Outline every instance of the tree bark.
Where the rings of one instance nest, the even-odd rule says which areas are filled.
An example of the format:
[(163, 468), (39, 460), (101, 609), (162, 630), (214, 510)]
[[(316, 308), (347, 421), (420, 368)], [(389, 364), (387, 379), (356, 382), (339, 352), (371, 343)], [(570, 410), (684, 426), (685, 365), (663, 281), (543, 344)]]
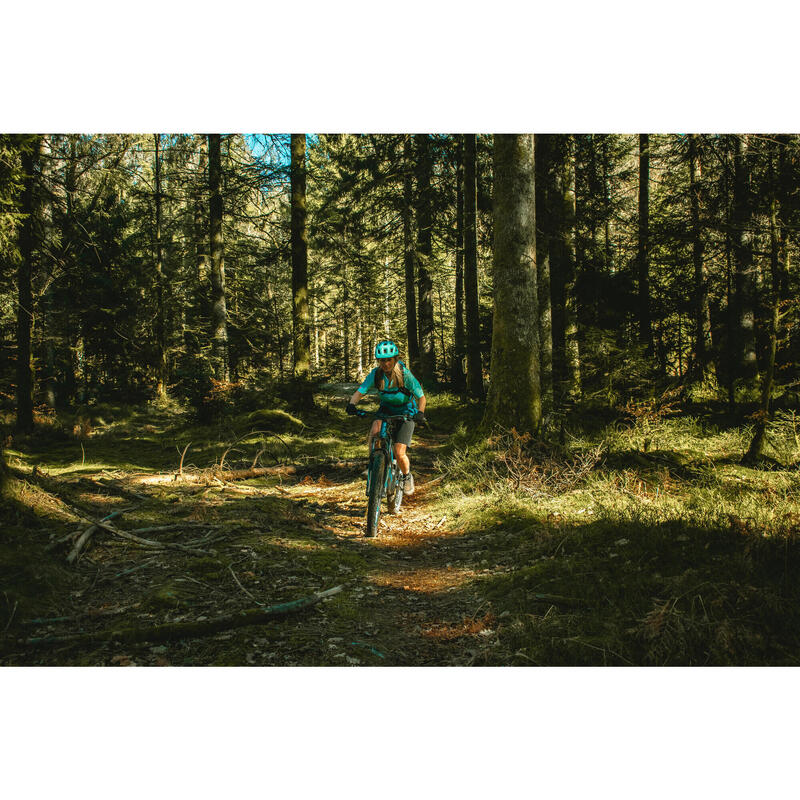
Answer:
[(541, 424), (536, 248), (534, 135), (530, 134), (516, 135), (496, 135), (494, 141), (494, 308), (491, 362), (491, 379), (484, 423), (497, 424), (525, 433), (537, 434)]
[(755, 426), (754, 435), (744, 459), (745, 462), (754, 463), (761, 459), (766, 432), (766, 428), (770, 413), (770, 401), (774, 383), (781, 296), (783, 277), (789, 271), (786, 263), (787, 251), (783, 234), (786, 228), (782, 221), (787, 213), (788, 195), (784, 193), (785, 187), (785, 144), (779, 140), (776, 146), (779, 150), (777, 175), (772, 161), (770, 173), (771, 181), (770, 214), (769, 219), (771, 284), (767, 293), (767, 304), (769, 309), (768, 328), (768, 349), (766, 370), (762, 378), (760, 404)]
[(303, 410), (313, 407), (313, 397), (310, 381), (310, 343), (309, 320), (306, 203), (306, 166), (305, 162), (306, 134), (291, 134), (291, 230), (293, 347), (294, 365), (295, 397), (296, 405)]
[(402, 217), (403, 221), (403, 243), (407, 350), (408, 359), (412, 370), (416, 372), (420, 369), (419, 360), (420, 356), (416, 304), (415, 248), (412, 229), (413, 193), (413, 163), (412, 140), (410, 135), (404, 135), (403, 203)]
[(562, 165), (561, 230), (563, 260), (561, 265), (563, 281), (564, 319), (565, 388), (564, 397), (571, 402), (578, 400), (581, 394), (581, 378), (576, 289), (577, 266), (576, 261), (576, 222), (575, 157), (574, 138), (568, 134), (564, 140), (564, 153)]
[(463, 393), (466, 386), (464, 369), (465, 347), (464, 304), (464, 188), (464, 149), (461, 137), (457, 137), (456, 148), (456, 265), (455, 300), (454, 348), (451, 372), (452, 387), (454, 392)]
[(165, 286), (163, 265), (162, 229), (161, 159), (160, 154), (161, 134), (154, 134), (155, 158), (154, 162), (155, 184), (155, 238), (156, 316), (156, 395), (161, 398), (166, 397), (167, 369), (167, 354), (166, 331)]
[(754, 378), (758, 371), (756, 353), (755, 326), (755, 272), (753, 260), (753, 238), (748, 149), (749, 145), (749, 135), (735, 135), (733, 217), (733, 250), (735, 270), (735, 306), (736, 318), (735, 339), (737, 346), (738, 377), (741, 382)]
[(639, 134), (639, 179), (638, 212), (638, 265), (639, 327), (640, 339), (646, 347), (648, 353), (653, 353), (653, 341), (650, 307), (649, 270), (649, 134)]
[(429, 384), (435, 380), (436, 360), (432, 278), (430, 272), (432, 253), (432, 227), (433, 221), (431, 191), (432, 158), (430, 141), (428, 134), (417, 134), (415, 138), (417, 159), (417, 270), (419, 305), (420, 379), (423, 385)]
[[(200, 136), (198, 140), (197, 191), (194, 201), (194, 215), (193, 228), (195, 271), (194, 280), (195, 292), (194, 301), (187, 309), (187, 319), (190, 323), (190, 327), (196, 329), (199, 325), (201, 314), (200, 310), (204, 304), (202, 294), (211, 272), (209, 248), (210, 241), (209, 218), (205, 211), (204, 187), (209, 183), (206, 177), (207, 161), (207, 138)], [(200, 343), (196, 335), (185, 336), (189, 351), (195, 354), (200, 353)]]
[(480, 342), (480, 330), (477, 251), (477, 134), (464, 134), (464, 274), (466, 317), (467, 362), (467, 385), (468, 393), (472, 398), (480, 399), (484, 397), (484, 389)]
[(20, 260), (17, 275), (17, 361), (16, 365), (17, 381), (17, 429), (27, 434), (33, 430), (33, 402), (34, 380), (31, 345), (33, 321), (33, 304), (32, 281), (35, 246), (35, 234), (34, 229), (36, 178), (42, 142), (41, 136), (20, 136), (22, 166), (24, 181), (21, 201), (23, 220), (19, 235)]
[(343, 334), (343, 380), (347, 383), (350, 379), (351, 370), (350, 365), (350, 339), (349, 294), (349, 283), (347, 273), (346, 263), (342, 261), (342, 310), (341, 327)]
[(700, 180), (701, 176), (701, 164), (698, 144), (700, 137), (696, 134), (689, 134), (689, 160), (692, 246), (694, 273), (694, 330), (697, 377), (701, 380), (705, 379), (710, 363), (711, 341), (711, 326), (708, 293), (708, 278), (704, 260), (704, 245), (700, 211), (701, 207), (702, 193)]
[(549, 175), (552, 156), (553, 134), (535, 134), (536, 185), (536, 232), (537, 254), (537, 291), (539, 310), (539, 329), (541, 376), (542, 410), (544, 416), (553, 410), (554, 402), (553, 375), (553, 331), (550, 264), (550, 229), (552, 222), (552, 215), (550, 211), (550, 199), (553, 193), (549, 189)]
[(209, 160), (210, 214), (210, 240), (212, 295), (212, 329), (215, 377), (220, 381), (229, 381), (229, 370), (224, 255), (224, 246), (222, 226), (223, 216), (223, 201), (221, 191), (221, 134), (208, 134)]

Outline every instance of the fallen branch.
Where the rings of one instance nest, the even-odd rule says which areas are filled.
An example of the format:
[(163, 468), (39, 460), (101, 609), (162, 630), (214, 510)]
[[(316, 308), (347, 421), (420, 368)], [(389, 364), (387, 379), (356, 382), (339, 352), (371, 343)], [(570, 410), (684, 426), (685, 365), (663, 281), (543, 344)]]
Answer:
[(150, 548), (159, 549), (175, 549), (194, 554), (205, 555), (211, 555), (209, 551), (203, 550), (187, 545), (163, 542), (144, 538), (128, 532), (118, 529), (104, 521), (96, 521), (90, 518), (75, 509), (74, 512), (83, 519), (119, 538), (125, 539)]
[(201, 622), (170, 623), (149, 628), (131, 627), (68, 636), (34, 637), (25, 640), (25, 644), (32, 647), (51, 647), (58, 646), (91, 645), (114, 641), (127, 644), (146, 642), (159, 642), (178, 639), (207, 636), (224, 630), (262, 624), (272, 619), (301, 611), (314, 605), (324, 599), (342, 591), (344, 587), (341, 585), (301, 599), (264, 608), (251, 609)]
[(261, 602), (251, 593), (242, 585), (235, 573), (231, 565), (228, 565), (228, 568), (232, 575), (238, 587), (259, 606), (264, 606), (265, 604)]
[[(98, 528), (98, 524), (93, 524), (83, 532), (75, 543), (74, 547), (68, 555), (66, 561), (71, 564), (75, 561), (83, 548), (87, 545), (90, 538)], [(124, 509), (113, 512), (102, 519), (103, 523), (118, 516), (130, 509)]]
[(24, 626), (31, 626), (50, 625), (64, 622), (68, 622), (90, 618), (96, 618), (119, 615), (139, 607), (140, 603), (138, 603), (117, 609), (105, 609), (94, 611), (87, 611), (72, 615), (66, 616), (46, 618), (37, 618), (29, 620), (21, 621), (17, 625)]

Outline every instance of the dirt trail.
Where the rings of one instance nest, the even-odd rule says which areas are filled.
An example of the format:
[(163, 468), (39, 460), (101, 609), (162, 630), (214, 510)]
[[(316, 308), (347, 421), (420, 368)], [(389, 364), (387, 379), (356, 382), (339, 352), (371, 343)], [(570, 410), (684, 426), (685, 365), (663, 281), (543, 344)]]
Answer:
[[(473, 584), (479, 574), (468, 544), (449, 529), (449, 521), (431, 510), (438, 486), (433, 465), (444, 438), (428, 432), (416, 438), (411, 454), (418, 491), (405, 500), (400, 516), (382, 515), (379, 536), (364, 538), (365, 482), (360, 470), (335, 470), (270, 487), (242, 484), (218, 486), (108, 479), (107, 474), (86, 474), (64, 485), (69, 499), (95, 509), (95, 518), (131, 504), (130, 491), (140, 498), (141, 506), (122, 515), (128, 530), (145, 521), (157, 525), (190, 523), (219, 534), (212, 556), (202, 557), (175, 550), (153, 552), (107, 538), (100, 539), (71, 572), (71, 585), (43, 616), (75, 618), (10, 630), (18, 646), (5, 646), (0, 664), (175, 665), (471, 665), (496, 644), (495, 621)], [(309, 610), (261, 625), (162, 644), (88, 646), (40, 649), (21, 644), (23, 636), (50, 636), (208, 619), (261, 605), (297, 599), (342, 584), (345, 590)], [(197, 536), (197, 528), (180, 533), (186, 539)]]
[(325, 487), (325, 481), (302, 483), (284, 490), (294, 498), (307, 500), (309, 510), (337, 536), (367, 555), (371, 567), (362, 580), (352, 587), (371, 633), (370, 641), (394, 664), (423, 665), (471, 665), (494, 640), (491, 615), (471, 583), (478, 575), (457, 534), (450, 531), (447, 517), (433, 512), (430, 507), (439, 483), (433, 469), (436, 454), (445, 437), (429, 435), (416, 442), (411, 454), (416, 483), (415, 495), (405, 498), (400, 515), (382, 514), (378, 536), (373, 539), (364, 539), (366, 499), (364, 477)]

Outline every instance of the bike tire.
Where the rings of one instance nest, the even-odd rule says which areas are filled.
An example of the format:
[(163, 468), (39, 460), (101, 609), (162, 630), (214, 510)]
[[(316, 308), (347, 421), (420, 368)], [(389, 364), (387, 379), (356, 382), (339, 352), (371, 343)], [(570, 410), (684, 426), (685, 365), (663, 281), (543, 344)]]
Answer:
[(384, 456), (380, 450), (375, 450), (371, 455), (369, 465), (369, 488), (367, 508), (366, 537), (374, 537), (377, 533), (381, 510), (381, 504), (385, 475), (386, 464)]
[(400, 510), (403, 498), (403, 491), (400, 485), (399, 480), (396, 484), (395, 494), (390, 505), (392, 514), (398, 514)]
[(398, 483), (397, 476), (398, 470), (396, 464), (392, 464), (391, 469), (391, 473), (387, 482), (387, 491), (386, 496), (387, 510), (390, 514), (394, 513), (395, 503), (399, 484)]

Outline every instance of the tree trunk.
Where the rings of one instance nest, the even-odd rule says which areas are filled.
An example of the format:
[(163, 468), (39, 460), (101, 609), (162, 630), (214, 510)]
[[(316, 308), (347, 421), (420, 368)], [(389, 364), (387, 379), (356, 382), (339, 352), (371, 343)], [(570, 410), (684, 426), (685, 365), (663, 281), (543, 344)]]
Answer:
[[(194, 236), (196, 272), (195, 279), (198, 290), (198, 295), (195, 299), (195, 306), (200, 307), (202, 300), (200, 295), (204, 283), (208, 280), (210, 272), (210, 261), (209, 248), (210, 238), (208, 218), (204, 212), (205, 202), (204, 204), (203, 190), (199, 189), (195, 199), (193, 235)], [(198, 188), (206, 182), (207, 157), (206, 152), (208, 140), (204, 137), (199, 137), (198, 176)]]
[(403, 221), (404, 279), (405, 287), (406, 330), (407, 342), (407, 356), (412, 370), (418, 373), (420, 366), (419, 362), (420, 356), (416, 304), (415, 253), (412, 226), (413, 196), (412, 179), (412, 167), (413, 157), (411, 135), (404, 135), (404, 165), (403, 186), (404, 198), (402, 215)]
[(767, 366), (762, 381), (760, 404), (753, 437), (744, 461), (751, 463), (757, 462), (762, 456), (767, 424), (770, 413), (770, 401), (774, 382), (782, 284), (784, 275), (788, 270), (788, 266), (785, 262), (787, 252), (783, 235), (785, 226), (782, 222), (787, 213), (788, 195), (784, 194), (785, 185), (785, 144), (779, 140), (777, 146), (780, 150), (778, 157), (778, 170), (776, 176), (774, 166), (771, 170), (771, 180), (770, 215), (769, 220), (771, 283), (767, 296), (769, 310)]
[(383, 317), (383, 329), (385, 338), (389, 338), (391, 332), (390, 323), (390, 295), (391, 291), (390, 282), (390, 272), (388, 259), (384, 258), (384, 294)]
[(464, 274), (466, 317), (467, 363), (467, 385), (468, 393), (472, 398), (480, 399), (484, 397), (483, 373), (481, 360), (477, 252), (477, 134), (464, 134)]
[(27, 434), (33, 430), (33, 399), (34, 381), (31, 346), (33, 319), (33, 303), (32, 282), (35, 241), (34, 225), (36, 172), (38, 166), (42, 141), (41, 137), (20, 136), (22, 169), (24, 176), (22, 207), (23, 220), (19, 235), (20, 260), (17, 275), (18, 302), (17, 307), (17, 429)]
[(417, 155), (417, 269), (419, 305), (420, 380), (423, 385), (429, 384), (435, 380), (436, 361), (432, 279), (430, 273), (432, 253), (432, 227), (433, 221), (431, 195), (432, 153), (428, 134), (419, 134), (415, 136)]
[(545, 416), (553, 410), (554, 401), (553, 378), (553, 331), (550, 265), (550, 229), (552, 216), (550, 210), (549, 172), (552, 155), (553, 134), (535, 134), (536, 185), (536, 232), (537, 254), (537, 291), (539, 310), (539, 329), (541, 376), (542, 411)]
[(639, 134), (639, 177), (638, 222), (638, 276), (639, 324), (640, 340), (645, 344), (648, 354), (653, 352), (653, 343), (650, 306), (649, 271), (649, 134)]
[(456, 145), (456, 263), (454, 349), (451, 373), (453, 392), (463, 393), (466, 386), (464, 368), (465, 348), (464, 305), (464, 165), (463, 142), (458, 136)]
[[(614, 270), (613, 244), (614, 224), (612, 216), (611, 185), (609, 177), (610, 161), (608, 149), (609, 135), (603, 135), (601, 146), (602, 176), (603, 204), (604, 234), (604, 257), (603, 261), (604, 271), (606, 275), (612, 274)], [(594, 302), (596, 303), (596, 296)]]
[(361, 307), (360, 303), (356, 303), (356, 333), (357, 337), (356, 348), (357, 361), (356, 366), (356, 375), (359, 383), (363, 382), (364, 378), (364, 364), (363, 341), (363, 324)]
[(295, 393), (295, 401), (297, 408), (306, 409), (313, 406), (313, 396), (310, 381), (310, 346), (308, 290), (307, 237), (306, 210), (306, 166), (305, 162), (306, 134), (291, 134), (291, 233), (293, 346)]
[(698, 379), (702, 381), (706, 376), (710, 363), (711, 341), (711, 328), (708, 292), (708, 278), (704, 260), (704, 250), (703, 233), (700, 216), (701, 200), (701, 165), (698, 146), (700, 137), (696, 134), (689, 134), (689, 157), (692, 245), (694, 272), (694, 308), (695, 354)]
[(224, 257), (224, 247), (222, 227), (223, 215), (223, 201), (221, 191), (221, 134), (208, 134), (209, 160), (211, 276), (212, 282), (212, 330), (215, 378), (220, 381), (229, 381), (229, 369)]
[(315, 371), (318, 375), (320, 371), (320, 334), (318, 318), (318, 302), (317, 298), (314, 298), (313, 309), (313, 320), (314, 342), (314, 353)]
[(346, 264), (342, 261), (342, 312), (341, 327), (343, 334), (343, 380), (347, 383), (350, 379), (350, 346), (349, 327), (350, 323), (349, 312), (349, 288)]
[(734, 186), (733, 209), (733, 248), (735, 271), (735, 298), (736, 320), (735, 339), (737, 346), (738, 377), (741, 382), (754, 378), (757, 374), (754, 307), (756, 290), (753, 257), (753, 237), (748, 156), (749, 136), (744, 134), (735, 136)]
[(581, 394), (581, 380), (576, 291), (577, 266), (576, 261), (576, 218), (575, 159), (574, 140), (571, 135), (566, 135), (564, 143), (564, 156), (562, 164), (562, 204), (561, 208), (562, 226), (561, 232), (563, 260), (562, 264), (564, 311), (564, 346), (566, 374), (565, 379), (565, 397), (571, 402), (578, 400)]
[(166, 397), (167, 369), (167, 354), (166, 331), (165, 286), (163, 267), (162, 228), (161, 158), (160, 153), (161, 134), (154, 134), (155, 156), (154, 170), (155, 176), (155, 247), (156, 306), (156, 396), (162, 398)]
[(535, 434), (540, 430), (541, 421), (536, 253), (535, 184), (534, 136), (530, 134), (516, 135), (497, 135), (494, 140), (494, 308), (491, 362), (491, 379), (484, 422)]

